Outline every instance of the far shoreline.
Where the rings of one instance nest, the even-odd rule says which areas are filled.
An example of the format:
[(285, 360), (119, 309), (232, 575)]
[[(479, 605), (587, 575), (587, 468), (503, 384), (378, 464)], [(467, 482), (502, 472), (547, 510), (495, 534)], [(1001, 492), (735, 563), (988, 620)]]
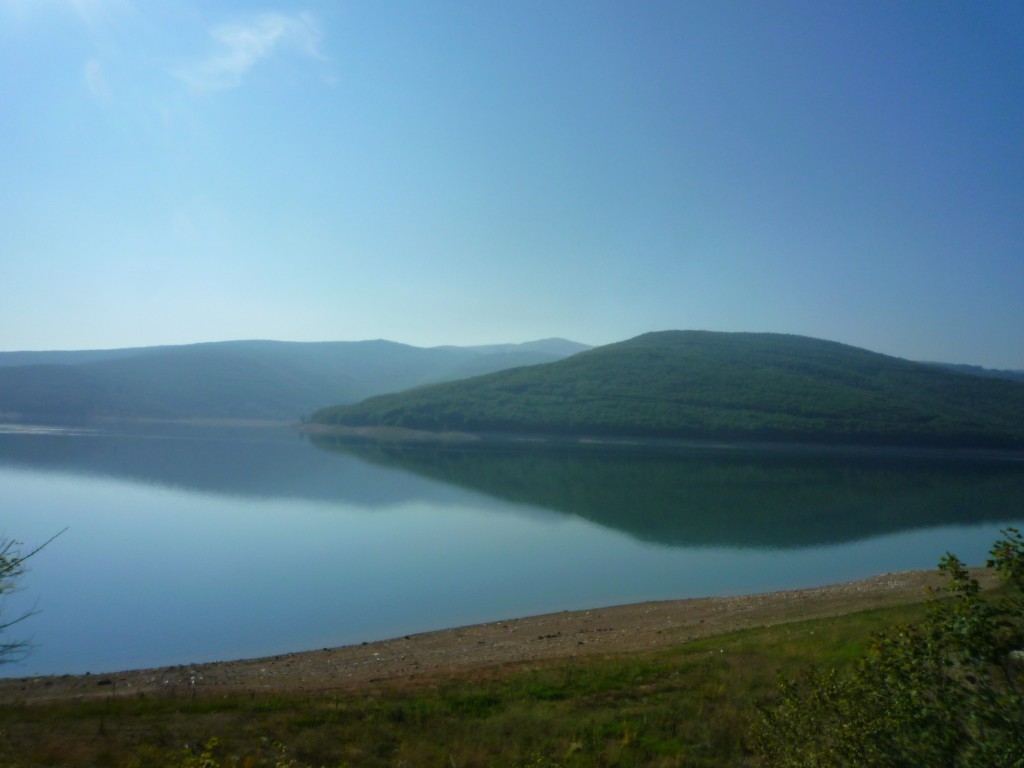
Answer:
[(0, 414), (0, 432), (10, 431), (47, 433), (100, 431), (116, 427), (155, 428), (177, 427), (202, 429), (263, 430), (287, 430), (306, 437), (326, 437), (356, 444), (494, 448), (566, 448), (667, 453), (717, 452), (747, 452), (801, 455), (809, 452), (851, 456), (886, 455), (904, 457), (1014, 461), (1024, 462), (1024, 448), (961, 445), (942, 446), (913, 443), (881, 443), (836, 441), (756, 440), (721, 438), (685, 438), (645, 436), (500, 432), (437, 431), (385, 426), (351, 426), (279, 419), (253, 419), (217, 417), (171, 418), (139, 417), (95, 417), (80, 421), (42, 421), (20, 418), (15, 414)]
[(300, 422), (292, 425), (300, 434), (335, 438), (340, 442), (402, 446), (431, 445), (447, 447), (464, 447), (569, 448), (668, 453), (702, 452), (706, 451), (787, 453), (798, 455), (809, 452), (842, 455), (868, 455), (919, 456), (923, 458), (970, 458), (991, 460), (1024, 461), (1024, 449), (969, 446), (933, 446), (913, 444), (887, 444), (799, 441), (770, 441), (632, 436), (568, 435), (501, 432), (430, 431), (399, 427), (366, 426), (358, 427), (310, 422)]

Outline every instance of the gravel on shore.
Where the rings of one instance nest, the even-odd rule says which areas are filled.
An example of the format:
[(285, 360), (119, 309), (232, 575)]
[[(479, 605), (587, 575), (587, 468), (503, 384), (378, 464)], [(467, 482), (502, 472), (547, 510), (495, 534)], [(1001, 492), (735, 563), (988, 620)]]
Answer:
[[(933, 570), (889, 573), (858, 581), (814, 588), (739, 596), (661, 601), (526, 617), (417, 634), (369, 643), (261, 658), (83, 675), (41, 676), (0, 680), (0, 702), (76, 699), (106, 696), (209, 694), (213, 693), (322, 691), (390, 681), (429, 682), (486, 667), (655, 650), (738, 629), (840, 615), (872, 608), (919, 602), (942, 583), (940, 573)], [(993, 575), (979, 571), (976, 576), (985, 586), (995, 582)]]

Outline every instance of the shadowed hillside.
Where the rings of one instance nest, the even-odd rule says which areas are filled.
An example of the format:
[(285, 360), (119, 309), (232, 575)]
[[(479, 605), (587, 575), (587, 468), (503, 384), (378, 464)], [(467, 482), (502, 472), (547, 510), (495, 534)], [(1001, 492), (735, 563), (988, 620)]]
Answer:
[(12, 419), (72, 422), (97, 417), (207, 418), (263, 418), (293, 420), (329, 403), (354, 402), (374, 394), (554, 360), (588, 347), (558, 338), (521, 345), (421, 348), (385, 341), (301, 343), (265, 341), (245, 341), (101, 351), (0, 353), (0, 415)]

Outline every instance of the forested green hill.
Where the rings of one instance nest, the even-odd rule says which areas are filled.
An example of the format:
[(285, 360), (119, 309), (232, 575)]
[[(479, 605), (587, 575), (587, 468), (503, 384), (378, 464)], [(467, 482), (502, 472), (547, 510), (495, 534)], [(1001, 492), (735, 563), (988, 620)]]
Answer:
[(850, 443), (1024, 448), (1024, 384), (964, 374), (827, 341), (791, 335), (668, 331), (648, 334), (585, 352), (564, 360), (368, 399), (357, 405), (326, 408), (312, 415), (315, 422), (354, 426), (397, 426), (419, 430), (703, 439), (818, 441)]

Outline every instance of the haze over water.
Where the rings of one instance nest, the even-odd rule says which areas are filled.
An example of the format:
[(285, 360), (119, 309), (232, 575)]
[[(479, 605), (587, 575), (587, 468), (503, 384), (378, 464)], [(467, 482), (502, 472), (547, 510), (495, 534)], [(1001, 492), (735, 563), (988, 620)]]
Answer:
[(1017, 459), (949, 457), (929, 453), (853, 451), (832, 454), (694, 447), (669, 454), (631, 450), (556, 447), (540, 450), (378, 447), (309, 440), (288, 429), (168, 429), (0, 434), (0, 481), (5, 495), (5, 526), (30, 545), (67, 526), (69, 530), (36, 557), (11, 610), (37, 605), (41, 612), (18, 628), (37, 645), (26, 662), (4, 668), (4, 675), (101, 671), (255, 656), (338, 645), (514, 616), (638, 601), (807, 587), (908, 568), (931, 568), (947, 549), (978, 565), (1001, 527), (1024, 524), (1018, 501), (1024, 492), (1024, 464)]

